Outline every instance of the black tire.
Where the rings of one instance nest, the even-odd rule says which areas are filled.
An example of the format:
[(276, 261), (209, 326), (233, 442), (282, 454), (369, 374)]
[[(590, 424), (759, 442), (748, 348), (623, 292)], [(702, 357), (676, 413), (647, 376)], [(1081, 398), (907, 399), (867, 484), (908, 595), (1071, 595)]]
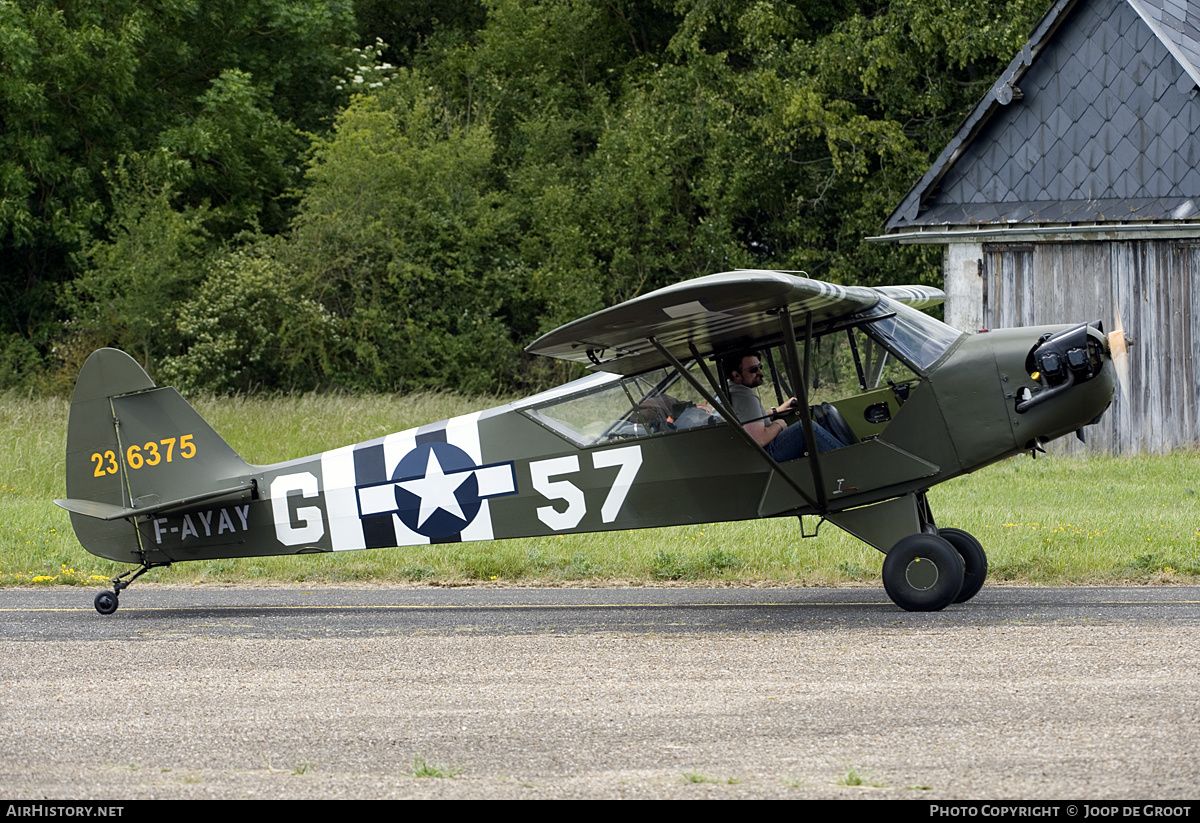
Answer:
[(919, 533), (903, 538), (888, 552), (883, 563), (882, 576), (885, 590), (894, 603), (908, 611), (938, 611), (955, 601), (963, 585), (964, 565), (962, 557), (947, 540), (934, 535)]
[(101, 615), (106, 615), (114, 613), (117, 609), (119, 604), (116, 592), (102, 591), (95, 596), (94, 603), (95, 608)]
[(985, 551), (980, 542), (968, 532), (954, 528), (938, 529), (938, 534), (955, 548), (964, 561), (964, 577), (962, 587), (954, 602), (959, 603), (968, 601), (978, 593), (984, 584), (987, 575), (988, 565)]

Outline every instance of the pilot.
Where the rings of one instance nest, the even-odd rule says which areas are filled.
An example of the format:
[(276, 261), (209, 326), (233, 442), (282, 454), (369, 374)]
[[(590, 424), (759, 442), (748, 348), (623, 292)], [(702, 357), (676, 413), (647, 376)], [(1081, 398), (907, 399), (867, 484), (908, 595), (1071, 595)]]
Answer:
[[(762, 365), (758, 354), (749, 353), (727, 359), (725, 368), (729, 382), (728, 389), (733, 413), (739, 421), (743, 421), (745, 429), (777, 463), (792, 460), (805, 454), (805, 441), (802, 424), (798, 423), (790, 426), (780, 418), (798, 409), (798, 400), (794, 397), (767, 412), (754, 389), (763, 383)], [(813, 420), (813, 429), (818, 451), (823, 453), (844, 446), (839, 440)]]

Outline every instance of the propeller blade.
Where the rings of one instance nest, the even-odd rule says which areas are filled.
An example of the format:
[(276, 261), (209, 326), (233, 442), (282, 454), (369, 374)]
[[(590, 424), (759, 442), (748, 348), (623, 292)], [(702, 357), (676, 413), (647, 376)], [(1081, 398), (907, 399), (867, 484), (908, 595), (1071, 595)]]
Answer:
[(1114, 307), (1115, 329), (1107, 335), (1111, 359), (1117, 372), (1117, 376), (1121, 391), (1128, 400), (1130, 396), (1131, 379), (1128, 355), (1128, 347), (1130, 343), (1124, 332), (1119, 301), (1114, 296)]

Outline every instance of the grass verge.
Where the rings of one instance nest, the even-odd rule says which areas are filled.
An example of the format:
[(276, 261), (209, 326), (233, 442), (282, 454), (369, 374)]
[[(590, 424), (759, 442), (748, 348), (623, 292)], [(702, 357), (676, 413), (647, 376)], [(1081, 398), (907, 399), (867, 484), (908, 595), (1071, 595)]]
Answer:
[[(152, 572), (144, 580), (175, 583), (259, 582), (342, 583), (358, 581), (452, 585), (489, 582), (553, 585), (573, 582), (653, 584), (662, 583), (837, 585), (878, 582), (883, 555), (825, 523), (816, 539), (802, 539), (796, 518), (631, 531), (291, 557), (252, 558), (187, 563)], [(1200, 451), (1133, 458), (1015, 458), (933, 488), (929, 495), (939, 525), (963, 528), (979, 537), (989, 554), (989, 581), (1044, 585), (1200, 582)], [(62, 495), (67, 401), (0, 393), (0, 585), (103, 585), (114, 572), (128, 569), (89, 555), (76, 543), (67, 514), (51, 502)], [(405, 397), (316, 395), (264, 398), (202, 399), (195, 404), (202, 414), (251, 462), (266, 463), (298, 457), (496, 404), (496, 399), (426, 394)], [(817, 521), (807, 518), (804, 531), (811, 532)]]

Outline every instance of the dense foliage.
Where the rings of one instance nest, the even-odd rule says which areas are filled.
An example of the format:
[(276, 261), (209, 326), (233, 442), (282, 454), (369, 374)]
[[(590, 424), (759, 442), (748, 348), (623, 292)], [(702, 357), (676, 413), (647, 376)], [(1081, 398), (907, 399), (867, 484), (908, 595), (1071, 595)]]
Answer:
[(928, 251), (866, 243), (1028, 35), (1046, 0), (896, 0), (892, 2), (719, 0), (152, 0), (0, 0), (0, 387), (65, 388), (88, 351), (105, 344), (126, 348), (158, 377), (193, 390), (449, 387), (480, 391), (530, 387), (557, 376), (558, 365), (528, 361), (520, 347), (561, 322), (674, 281), (741, 266), (797, 269), (844, 283), (937, 282), (937, 262)]

